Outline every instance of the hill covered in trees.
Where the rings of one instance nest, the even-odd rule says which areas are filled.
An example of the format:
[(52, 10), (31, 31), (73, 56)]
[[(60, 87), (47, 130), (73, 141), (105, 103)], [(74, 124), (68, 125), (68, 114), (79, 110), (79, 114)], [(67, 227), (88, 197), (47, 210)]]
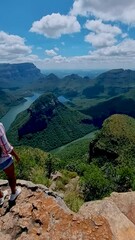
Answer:
[(88, 115), (92, 117), (92, 121), (95, 126), (101, 127), (104, 120), (110, 116), (114, 114), (124, 114), (128, 115), (132, 117), (135, 117), (135, 90), (133, 89), (127, 92), (127, 93), (119, 95), (115, 97), (110, 98), (103, 101), (99, 102), (93, 106), (89, 107), (85, 109), (81, 110), (81, 112)]
[(94, 129), (93, 125), (91, 123), (91, 118), (84, 115), (77, 111), (67, 107), (58, 101), (57, 97), (50, 93), (48, 94), (44, 94), (37, 99), (30, 107), (29, 109), (25, 111), (18, 115), (18, 116), (9, 129), (8, 134), (10, 141), (15, 145), (26, 145), (40, 148), (47, 151), (58, 147), (74, 140), (81, 137), (90, 132)]
[(80, 187), (83, 194), (83, 199), (87, 201), (102, 198), (109, 195), (113, 191), (119, 192), (123, 192), (131, 190), (135, 190), (135, 128), (135, 120), (127, 115), (115, 114), (110, 117), (104, 121), (103, 125), (100, 131), (98, 131), (94, 139), (92, 140), (85, 139), (69, 145), (59, 152), (54, 153), (56, 154), (54, 155), (60, 159), (59, 166), (69, 171), (75, 171), (80, 177)]

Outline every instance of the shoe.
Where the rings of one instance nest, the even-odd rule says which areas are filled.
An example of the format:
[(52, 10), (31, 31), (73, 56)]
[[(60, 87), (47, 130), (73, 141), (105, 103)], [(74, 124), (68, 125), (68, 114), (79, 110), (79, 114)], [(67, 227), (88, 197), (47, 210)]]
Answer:
[(18, 197), (21, 192), (21, 187), (18, 187), (16, 190), (15, 194), (11, 194), (9, 201), (13, 201)]
[(3, 193), (3, 196), (4, 197), (0, 198), (0, 206), (2, 206), (4, 202), (6, 196), (8, 195), (8, 192), (9, 191), (5, 190), (1, 193)]

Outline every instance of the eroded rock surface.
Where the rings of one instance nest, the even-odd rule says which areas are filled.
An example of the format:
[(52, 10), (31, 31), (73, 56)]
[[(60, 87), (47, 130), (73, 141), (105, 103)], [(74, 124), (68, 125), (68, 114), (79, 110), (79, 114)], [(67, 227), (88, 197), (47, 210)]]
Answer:
[[(21, 195), (17, 198), (15, 206), (9, 206), (8, 199), (5, 200), (4, 205), (0, 209), (0, 240), (12, 240), (16, 239), (21, 240), (112, 240), (112, 233), (110, 229), (109, 225), (107, 221), (104, 217), (95, 215), (91, 216), (91, 217), (73, 213), (72, 211), (68, 209), (63, 201), (59, 196), (54, 193), (49, 192), (47, 188), (41, 185), (35, 185), (30, 182), (24, 181), (18, 181), (18, 185), (22, 185), (22, 191)], [(0, 181), (1, 188), (3, 189), (8, 188), (7, 183)]]
[(79, 213), (85, 217), (87, 217), (91, 218), (91, 216), (95, 215), (104, 217), (107, 221), (108, 222), (112, 232), (114, 240), (135, 240), (135, 192), (130, 192), (126, 193), (112, 193), (110, 197), (103, 199), (105, 200), (92, 201), (84, 204), (81, 208), (79, 212)]

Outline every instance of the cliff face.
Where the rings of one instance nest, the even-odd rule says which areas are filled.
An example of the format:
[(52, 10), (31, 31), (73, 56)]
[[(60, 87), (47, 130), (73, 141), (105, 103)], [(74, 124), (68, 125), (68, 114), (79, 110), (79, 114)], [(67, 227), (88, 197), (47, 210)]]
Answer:
[(20, 64), (0, 64), (0, 81), (1, 87), (5, 88), (10, 87), (15, 87), (15, 86), (19, 87), (24, 85), (31, 81), (39, 79), (42, 75), (39, 69), (32, 63), (22, 63)]
[[(0, 210), (0, 230), (1, 228), (0, 237), (1, 240), (11, 240), (15, 239), (22, 240), (42, 240), (93, 240), (91, 239), (99, 240), (112, 239), (112, 234), (108, 223), (106, 219), (100, 216), (93, 215), (91, 218), (87, 217), (83, 217), (82, 214), (76, 214), (69, 210), (65, 205), (61, 198), (55, 194), (48, 191), (48, 189), (40, 185), (35, 185), (29, 182), (23, 181), (18, 181), (18, 184), (22, 186), (22, 192), (16, 201), (16, 205), (8, 208), (8, 201), (6, 200), (3, 206)], [(2, 189), (7, 188), (6, 183), (4, 187), (4, 182), (1, 182)]]

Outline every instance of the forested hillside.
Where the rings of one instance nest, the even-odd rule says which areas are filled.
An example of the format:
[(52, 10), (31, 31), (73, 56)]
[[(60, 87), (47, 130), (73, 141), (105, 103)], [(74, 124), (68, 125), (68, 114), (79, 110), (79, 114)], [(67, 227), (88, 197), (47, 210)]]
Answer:
[(51, 94), (45, 94), (38, 98), (31, 106), (28, 110), (20, 113), (9, 129), (8, 134), (10, 141), (15, 145), (26, 145), (40, 148), (47, 151), (56, 148), (74, 140), (81, 137), (95, 129), (91, 122), (91, 118), (77, 111), (67, 107), (58, 101), (58, 100), (54, 95), (50, 93)]

